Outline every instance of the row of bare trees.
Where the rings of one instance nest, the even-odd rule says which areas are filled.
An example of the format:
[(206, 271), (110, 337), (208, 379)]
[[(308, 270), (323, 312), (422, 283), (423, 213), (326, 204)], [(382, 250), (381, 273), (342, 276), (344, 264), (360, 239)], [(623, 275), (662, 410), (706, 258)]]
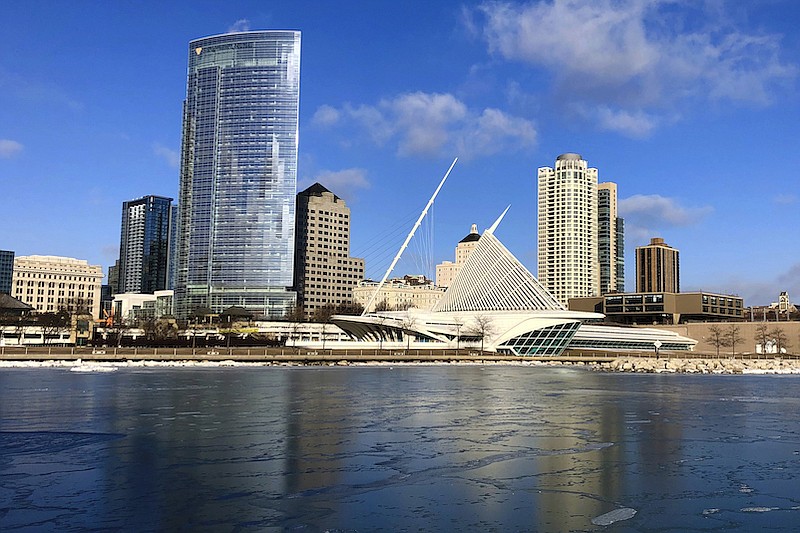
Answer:
[[(730, 324), (724, 328), (718, 325), (710, 325), (709, 330), (708, 342), (716, 348), (716, 355), (719, 356), (721, 346), (731, 348), (731, 352), (735, 357), (737, 345), (741, 345), (746, 339), (742, 336), (740, 326), (736, 324)], [(769, 324), (764, 323), (756, 326), (755, 339), (765, 352), (768, 343), (774, 343), (778, 354), (782, 353), (782, 350), (789, 349), (788, 337), (782, 327), (774, 327), (770, 328)]]

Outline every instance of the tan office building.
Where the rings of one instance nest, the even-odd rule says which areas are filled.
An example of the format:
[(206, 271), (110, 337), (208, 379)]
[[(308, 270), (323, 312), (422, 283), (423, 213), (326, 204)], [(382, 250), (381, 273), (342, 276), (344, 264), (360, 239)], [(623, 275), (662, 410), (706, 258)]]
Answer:
[(680, 285), (679, 251), (666, 244), (662, 238), (652, 238), (650, 244), (636, 248), (636, 291), (641, 293), (650, 292), (663, 292), (680, 293)]
[(471, 251), (475, 248), (480, 237), (476, 224), (472, 224), (469, 234), (459, 241), (455, 250), (455, 262), (445, 261), (436, 265), (436, 286), (444, 288), (449, 287), (465, 262)]
[(103, 276), (102, 266), (96, 265), (89, 265), (88, 261), (64, 257), (31, 255), (16, 257), (14, 261), (14, 268), (12, 284), (14, 297), (21, 301), (30, 305), (40, 312), (56, 312), (63, 310), (73, 313), (89, 312), (93, 317), (98, 318), (100, 306), (100, 293)]
[(327, 305), (340, 306), (352, 303), (352, 291), (364, 277), (364, 259), (350, 257), (350, 210), (342, 199), (335, 195), (318, 182), (297, 195), (295, 237), (294, 286), (297, 292), (298, 302), (307, 318), (312, 319), (317, 310)]

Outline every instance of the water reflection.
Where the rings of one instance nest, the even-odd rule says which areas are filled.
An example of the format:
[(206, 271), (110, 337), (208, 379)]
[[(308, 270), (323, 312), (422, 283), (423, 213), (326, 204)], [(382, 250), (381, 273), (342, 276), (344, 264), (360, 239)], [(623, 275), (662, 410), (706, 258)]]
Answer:
[(196, 529), (403, 530), (460, 530), (577, 531), (596, 530), (592, 519), (616, 509), (635, 509), (612, 527), (620, 531), (788, 528), (800, 520), (794, 485), (800, 470), (799, 379), (788, 377), (614, 375), (569, 369), (514, 367), (393, 367), (321, 368), (121, 369), (113, 373), (79, 374), (57, 369), (13, 369), (0, 371), (0, 528), (78, 530), (88, 528), (137, 530)]

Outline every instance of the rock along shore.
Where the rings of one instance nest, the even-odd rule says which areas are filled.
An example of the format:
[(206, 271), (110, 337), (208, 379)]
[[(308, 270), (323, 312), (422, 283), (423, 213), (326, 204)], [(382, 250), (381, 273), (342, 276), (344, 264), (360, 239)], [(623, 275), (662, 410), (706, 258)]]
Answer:
[(744, 374), (800, 374), (800, 359), (734, 359), (670, 358), (640, 357), (619, 357), (605, 361), (588, 361), (557, 359), (543, 360), (461, 359), (422, 361), (418, 360), (390, 361), (339, 359), (315, 361), (237, 361), (229, 359), (209, 360), (187, 359), (167, 361), (163, 360), (125, 360), (117, 361), (69, 360), (40, 360), (36, 361), (0, 360), (0, 368), (60, 367), (82, 372), (109, 372), (120, 368), (143, 367), (204, 367), (265, 366), (285, 367), (322, 366), (429, 366), (452, 365), (479, 366), (499, 365), (518, 366), (547, 366), (578, 367), (602, 372), (647, 373)]
[(771, 359), (715, 359), (653, 358), (618, 358), (608, 362), (592, 363), (594, 370), (612, 372), (665, 373), (733, 374), (800, 374), (800, 360), (775, 358)]

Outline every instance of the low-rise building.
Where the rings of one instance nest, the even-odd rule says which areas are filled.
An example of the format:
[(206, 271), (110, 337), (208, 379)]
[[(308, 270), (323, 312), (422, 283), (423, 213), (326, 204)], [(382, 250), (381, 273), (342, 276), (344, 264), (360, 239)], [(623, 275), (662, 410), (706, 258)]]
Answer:
[[(385, 310), (402, 310), (413, 308), (429, 310), (438, 302), (445, 290), (433, 284), (432, 281), (421, 275), (413, 276), (406, 275), (402, 278), (396, 278), (386, 281), (373, 301), (371, 308)], [(363, 280), (353, 291), (353, 302), (366, 308), (378, 287), (380, 283), (372, 280)]]
[(115, 294), (112, 307), (114, 316), (117, 320), (121, 320), (129, 324), (133, 324), (138, 320), (150, 320), (173, 314), (173, 301), (174, 291), (170, 290), (161, 290), (151, 294), (129, 293)]
[(744, 320), (744, 306), (743, 299), (737, 296), (700, 292), (675, 293), (671, 292), (637, 292), (610, 294), (600, 297), (573, 298), (568, 301), (570, 310), (596, 312), (605, 314), (608, 321), (616, 323), (645, 325), (650, 324), (676, 324), (694, 322)]

